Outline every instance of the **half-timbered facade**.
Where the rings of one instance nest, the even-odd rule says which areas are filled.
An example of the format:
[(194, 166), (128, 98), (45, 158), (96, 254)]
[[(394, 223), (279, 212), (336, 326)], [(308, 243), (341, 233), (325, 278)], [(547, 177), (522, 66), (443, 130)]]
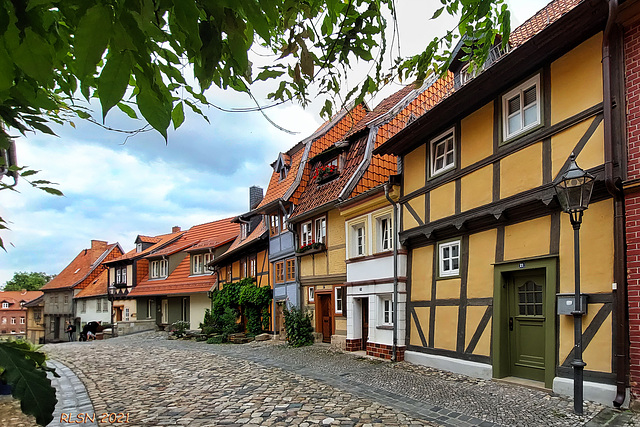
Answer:
[[(464, 65), (454, 61), (450, 74), (432, 84), (440, 84), (420, 116), (374, 152), (401, 156), (403, 166), (401, 198), (400, 240), (408, 249), (407, 349), (405, 360), (487, 378), (517, 377), (534, 381), (562, 393), (572, 394), (573, 318), (559, 304), (561, 294), (572, 294), (574, 287), (573, 230), (567, 216), (561, 212), (552, 183), (567, 169), (571, 153), (575, 153), (579, 165), (596, 176), (597, 182), (589, 209), (585, 212), (581, 230), (582, 291), (588, 300), (582, 337), (585, 367), (585, 397), (610, 404), (625, 386), (616, 384), (626, 371), (625, 361), (615, 357), (616, 340), (624, 339), (615, 325), (626, 318), (624, 309), (615, 311), (616, 303), (626, 292), (624, 272), (614, 261), (623, 255), (619, 249), (625, 233), (614, 220), (620, 214), (618, 198), (608, 190), (607, 182), (619, 180), (622, 149), (620, 134), (620, 109), (611, 112), (611, 98), (603, 102), (603, 32), (607, 15), (606, 4), (572, 1), (554, 1), (512, 33), (508, 49), (499, 49), (484, 71), (472, 79), (464, 75)], [(621, 73), (611, 72), (612, 88), (621, 87)], [(620, 61), (620, 46), (612, 43), (611, 56)]]

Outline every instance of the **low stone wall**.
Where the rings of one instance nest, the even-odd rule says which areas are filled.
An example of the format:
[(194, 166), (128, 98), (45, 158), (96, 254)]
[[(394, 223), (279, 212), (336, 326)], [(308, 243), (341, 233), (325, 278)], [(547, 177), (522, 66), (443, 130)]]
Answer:
[[(390, 360), (392, 359), (393, 351), (393, 346), (379, 343), (367, 342), (367, 346), (366, 353), (368, 355)], [(396, 346), (396, 361), (404, 361), (406, 346)]]
[(331, 338), (331, 346), (340, 350), (346, 350), (346, 336), (342, 335), (332, 335)]
[(149, 320), (127, 321), (122, 321), (115, 323), (115, 336), (119, 336), (128, 335), (135, 333), (147, 331), (153, 331), (157, 329), (156, 325), (155, 320), (151, 319)]

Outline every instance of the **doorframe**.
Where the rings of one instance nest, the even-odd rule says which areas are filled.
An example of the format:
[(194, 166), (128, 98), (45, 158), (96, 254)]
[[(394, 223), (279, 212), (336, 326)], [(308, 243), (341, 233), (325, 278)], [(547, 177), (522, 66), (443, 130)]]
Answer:
[(545, 269), (545, 324), (544, 328), (545, 334), (545, 388), (552, 388), (555, 372), (557, 355), (556, 340), (556, 325), (557, 319), (555, 303), (558, 279), (557, 275), (558, 269), (558, 255), (547, 256), (509, 261), (494, 264), (493, 330), (492, 353), (493, 378), (503, 378), (510, 375), (508, 318), (509, 314), (508, 284), (505, 277), (510, 273), (538, 269)]
[(323, 321), (322, 320), (322, 310), (321, 297), (328, 297), (329, 301), (328, 307), (331, 326), (330, 324), (331, 331), (330, 334), (333, 335), (334, 333), (334, 316), (335, 316), (333, 304), (333, 289), (324, 289), (318, 290), (317, 287), (314, 290), (314, 300), (316, 316), (316, 332), (320, 332), (322, 334)]

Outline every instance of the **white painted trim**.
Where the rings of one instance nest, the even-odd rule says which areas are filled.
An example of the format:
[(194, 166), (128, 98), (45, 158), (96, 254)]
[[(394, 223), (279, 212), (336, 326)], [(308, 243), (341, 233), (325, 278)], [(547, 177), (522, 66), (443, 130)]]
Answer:
[(442, 356), (410, 351), (405, 351), (405, 361), (450, 372), (466, 375), (472, 377), (484, 379), (492, 379), (492, 365)]
[[(612, 407), (617, 393), (616, 385), (598, 383), (587, 381), (583, 381), (583, 395), (585, 400), (593, 401), (607, 406)], [(573, 386), (573, 379), (569, 378), (555, 377), (553, 381), (553, 392), (566, 396), (573, 397), (574, 393)], [(630, 399), (630, 391), (627, 387), (625, 400), (622, 405), (624, 408), (628, 408)]]

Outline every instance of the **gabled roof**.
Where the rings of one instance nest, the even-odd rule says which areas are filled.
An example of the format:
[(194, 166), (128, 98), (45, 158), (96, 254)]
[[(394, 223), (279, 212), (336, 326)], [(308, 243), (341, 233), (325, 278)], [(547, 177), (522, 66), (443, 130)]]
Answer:
[[(513, 84), (506, 79), (517, 80), (520, 76), (508, 71), (497, 73), (496, 69), (505, 68), (498, 65), (509, 61), (519, 64), (523, 74), (528, 71), (522, 68), (522, 63), (533, 69), (540, 66), (532, 60), (541, 61), (548, 55), (557, 54), (562, 48), (589, 34), (594, 23), (605, 18), (592, 9), (591, 3), (580, 0), (554, 0), (513, 31), (509, 39), (510, 50), (495, 61), (467, 84), (457, 89), (454, 88), (453, 75), (450, 73), (438, 79), (433, 79), (429, 88), (413, 103), (414, 107), (410, 114), (417, 118), (412, 126), (407, 126), (407, 122), (398, 126), (391, 126), (386, 132), (384, 140), (376, 145), (375, 154), (398, 154), (414, 148), (421, 143), (423, 135), (417, 128), (428, 126), (434, 129), (443, 125), (441, 117), (426, 113), (437, 110), (448, 102), (447, 111), (442, 111), (440, 115), (451, 119), (451, 113), (460, 114), (468, 110), (472, 110), (487, 102), (485, 98), (491, 89), (486, 86), (492, 85), (497, 88), (501, 85)], [(543, 41), (537, 36), (538, 44), (531, 39), (557, 23), (555, 31), (567, 31), (572, 34), (559, 40), (555, 35)], [(581, 30), (576, 31), (562, 25), (559, 21), (572, 10), (579, 11), (573, 25)], [(466, 93), (466, 100), (444, 101), (458, 93)], [(606, 8), (603, 2), (597, 2), (600, 8)]]
[(216, 265), (223, 261), (228, 259), (237, 254), (266, 238), (268, 231), (265, 221), (261, 221), (252, 232), (245, 239), (241, 239), (241, 236), (238, 236), (226, 252), (212, 261), (211, 265)]
[(96, 278), (77, 294), (74, 298), (80, 298), (101, 297), (109, 295), (107, 289), (108, 287), (108, 269), (104, 269)]
[(40, 296), (37, 297), (31, 300), (24, 303), (23, 306), (26, 307), (36, 307), (44, 305), (44, 293), (40, 291)]
[[(229, 243), (239, 234), (240, 228), (239, 224), (231, 222), (232, 217), (194, 226), (187, 230), (181, 238), (165, 248), (146, 256), (152, 258), (158, 256), (168, 256), (180, 252), (192, 253), (209, 249), (214, 249)], [(216, 279), (216, 275), (208, 274), (191, 276), (191, 265), (190, 256), (185, 256), (175, 269), (165, 279), (151, 279), (147, 276), (134, 288), (129, 292), (129, 296), (138, 296), (161, 295), (195, 293), (208, 291)]]
[(41, 288), (43, 290), (48, 290), (74, 288), (82, 283), (95, 269), (99, 267), (106, 257), (117, 248), (119, 254), (123, 252), (118, 243), (108, 244), (106, 242), (92, 241), (92, 248), (88, 249), (84, 249), (55, 277)]
[(112, 260), (105, 262), (105, 264), (114, 263), (129, 260), (133, 260), (141, 258), (149, 254), (159, 250), (183, 236), (185, 232), (180, 230), (179, 232), (171, 233), (152, 237), (139, 235), (136, 240), (141, 242), (154, 243), (153, 245), (140, 252), (135, 248), (121, 256)]
[[(9, 308), (5, 309), (4, 310), (11, 310), (22, 309), (21, 304), (22, 302), (26, 303), (34, 300), (39, 297), (43, 296), (43, 292), (39, 291), (0, 291), (0, 303), (7, 302), (10, 304)], [(2, 310), (1, 304), (0, 304), (0, 310)]]

